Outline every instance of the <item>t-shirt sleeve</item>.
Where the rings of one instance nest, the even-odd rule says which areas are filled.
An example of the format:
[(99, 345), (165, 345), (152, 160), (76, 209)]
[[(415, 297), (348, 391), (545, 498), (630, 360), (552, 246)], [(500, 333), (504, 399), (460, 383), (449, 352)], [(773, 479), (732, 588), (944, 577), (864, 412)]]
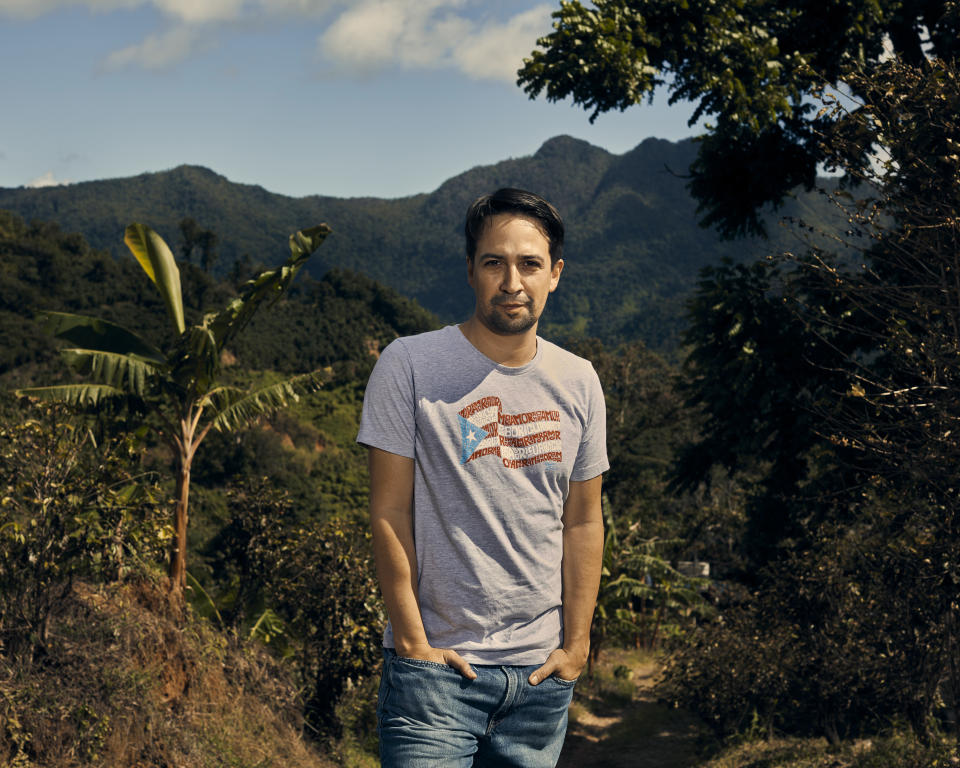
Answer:
[(408, 352), (399, 339), (394, 341), (383, 350), (369, 378), (364, 396), (360, 426), (357, 442), (364, 445), (377, 448), (409, 458), (414, 458), (415, 434), (415, 399), (413, 374)]
[(606, 446), (606, 415), (605, 402), (599, 378), (591, 365), (589, 373), (590, 378), (588, 386), (587, 417), (578, 451), (570, 477), (570, 481), (584, 481), (596, 477), (609, 469)]

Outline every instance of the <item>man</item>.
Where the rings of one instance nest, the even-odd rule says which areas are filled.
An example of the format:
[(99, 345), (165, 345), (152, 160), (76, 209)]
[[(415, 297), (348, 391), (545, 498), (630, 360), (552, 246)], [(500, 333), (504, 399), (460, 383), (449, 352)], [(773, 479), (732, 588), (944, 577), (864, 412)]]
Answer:
[(538, 196), (517, 189), (502, 189), (475, 201), (466, 214), (467, 276), (476, 298), (474, 314), (463, 324), (394, 341), (385, 348), (368, 382), (358, 440), (369, 448), (373, 542), (378, 578), (390, 620), (384, 636), (385, 662), (377, 707), (383, 767), (507, 766), (553, 768), (560, 753), (574, 684), (586, 662), (602, 559), (601, 473), (607, 470), (604, 400), (592, 365), (535, 335), (539, 318), (562, 273), (563, 222), (554, 207)]

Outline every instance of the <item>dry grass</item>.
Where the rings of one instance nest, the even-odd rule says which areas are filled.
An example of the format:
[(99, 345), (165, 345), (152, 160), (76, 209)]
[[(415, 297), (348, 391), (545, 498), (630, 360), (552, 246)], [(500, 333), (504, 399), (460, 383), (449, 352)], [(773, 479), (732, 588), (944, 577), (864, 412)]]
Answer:
[(701, 768), (953, 768), (960, 764), (955, 748), (947, 743), (924, 745), (905, 732), (893, 732), (888, 735), (870, 739), (851, 740), (833, 748), (823, 738), (782, 738), (752, 742), (730, 747), (714, 759), (704, 764)]
[(0, 766), (63, 768), (102, 766), (113, 768), (249, 768), (278, 765), (294, 768), (328, 768), (334, 765), (300, 737), (297, 693), (278, 665), (266, 655), (214, 631), (203, 621), (180, 616), (159, 585), (143, 581), (118, 587), (96, 588), (80, 585), (52, 621), (50, 642), (41, 653), (14, 663), (0, 655)]
[(659, 702), (656, 689), (662, 667), (657, 657), (630, 650), (612, 650), (604, 654), (592, 680), (584, 680), (578, 684), (570, 713), (570, 727), (558, 768), (769, 768), (960, 768), (956, 745), (948, 743), (924, 745), (902, 732), (895, 731), (872, 739), (850, 741), (834, 748), (821, 738), (782, 738), (726, 744), (718, 743), (704, 724), (691, 714)]
[(622, 649), (611, 649), (603, 654), (592, 679), (584, 679), (578, 684), (570, 714), (570, 726), (558, 768), (686, 768), (701, 765), (703, 752), (710, 747), (711, 741), (705, 728), (695, 717), (659, 702), (654, 689), (660, 675), (661, 665), (655, 656), (637, 651)]

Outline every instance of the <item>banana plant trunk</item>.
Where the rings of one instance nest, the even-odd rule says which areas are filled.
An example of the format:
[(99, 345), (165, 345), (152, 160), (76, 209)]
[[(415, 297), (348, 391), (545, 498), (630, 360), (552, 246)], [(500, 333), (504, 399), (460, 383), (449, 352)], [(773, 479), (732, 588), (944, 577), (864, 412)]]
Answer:
[(187, 529), (191, 463), (189, 458), (181, 456), (178, 460), (178, 468), (176, 486), (176, 502), (174, 524), (174, 537), (171, 547), (168, 574), (170, 582), (170, 592), (178, 596), (183, 596), (186, 584), (186, 569), (185, 565), (187, 542)]
[(192, 409), (188, 407), (179, 422), (179, 438), (174, 440), (177, 472), (175, 493), (176, 501), (174, 524), (174, 539), (171, 546), (170, 559), (168, 571), (171, 595), (182, 599), (186, 586), (186, 562), (188, 515), (191, 469), (196, 450), (210, 428), (210, 423), (197, 433), (198, 423), (202, 413), (202, 408)]

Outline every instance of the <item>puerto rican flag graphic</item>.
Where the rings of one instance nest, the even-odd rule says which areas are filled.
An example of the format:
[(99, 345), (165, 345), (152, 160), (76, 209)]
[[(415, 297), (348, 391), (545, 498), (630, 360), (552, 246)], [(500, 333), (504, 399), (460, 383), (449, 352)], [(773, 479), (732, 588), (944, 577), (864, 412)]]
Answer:
[(458, 412), (461, 440), (461, 465), (488, 456), (498, 456), (505, 468), (516, 469), (545, 462), (558, 463), (562, 461), (562, 448), (560, 426), (560, 412), (556, 410), (538, 410), (515, 414), (504, 413), (500, 397), (488, 396), (471, 403)]

